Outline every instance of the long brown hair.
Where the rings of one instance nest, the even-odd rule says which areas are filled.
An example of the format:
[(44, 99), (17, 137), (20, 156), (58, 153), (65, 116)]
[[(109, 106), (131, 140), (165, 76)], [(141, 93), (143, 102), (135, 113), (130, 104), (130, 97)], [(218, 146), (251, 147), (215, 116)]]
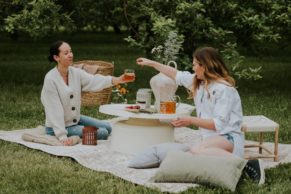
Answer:
[(204, 48), (197, 49), (193, 54), (193, 59), (195, 59), (198, 61), (198, 65), (199, 65), (205, 68), (204, 74), (204, 78), (206, 79), (202, 80), (198, 79), (196, 75), (194, 78), (193, 83), (193, 91), (192, 91), (195, 97), (195, 95), (197, 90), (202, 82), (204, 82), (205, 86), (205, 87), (208, 92), (210, 98), (210, 94), (207, 88), (207, 87), (211, 82), (216, 81), (226, 84), (230, 86), (235, 86), (235, 80), (230, 76), (229, 71), (226, 66), (222, 58), (216, 49), (215, 49), (211, 47), (202, 47)]

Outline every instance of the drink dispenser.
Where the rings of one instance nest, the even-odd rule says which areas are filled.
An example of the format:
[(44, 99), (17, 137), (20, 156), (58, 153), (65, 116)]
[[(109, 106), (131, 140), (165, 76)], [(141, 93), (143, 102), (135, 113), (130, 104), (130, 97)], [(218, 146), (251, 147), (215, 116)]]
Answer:
[[(178, 86), (174, 80), (161, 73), (159, 73), (151, 78), (150, 83), (150, 85), (154, 94), (155, 100), (155, 110), (156, 108), (157, 112), (160, 112), (160, 102), (163, 102), (168, 101), (173, 98), (178, 87)], [(176, 69), (177, 69), (177, 66), (176, 62), (172, 61), (169, 61), (167, 65), (169, 65), (173, 64)]]
[(151, 91), (152, 93), (151, 89), (147, 88), (142, 88), (137, 91), (136, 100), (136, 104), (140, 106), (141, 109), (145, 109), (150, 108), (151, 104)]

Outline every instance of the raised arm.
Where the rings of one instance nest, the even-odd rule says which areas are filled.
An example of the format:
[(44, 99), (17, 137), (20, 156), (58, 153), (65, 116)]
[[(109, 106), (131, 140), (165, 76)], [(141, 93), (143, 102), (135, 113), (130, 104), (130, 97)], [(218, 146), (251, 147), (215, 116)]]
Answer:
[(138, 65), (145, 66), (153, 67), (154, 68), (160, 72), (173, 79), (175, 79), (177, 72), (178, 71), (174, 68), (170, 66), (164, 65), (158, 62), (144, 58), (139, 58), (135, 60)]

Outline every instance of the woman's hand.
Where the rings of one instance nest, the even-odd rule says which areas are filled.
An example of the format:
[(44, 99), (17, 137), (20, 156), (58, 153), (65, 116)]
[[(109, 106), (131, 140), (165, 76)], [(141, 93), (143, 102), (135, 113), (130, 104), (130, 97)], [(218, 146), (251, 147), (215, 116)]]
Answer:
[(73, 140), (70, 138), (66, 138), (68, 139), (61, 140), (62, 145), (65, 146), (72, 146), (73, 144)]
[(189, 117), (185, 117), (177, 118), (177, 119), (172, 121), (171, 124), (176, 127), (184, 127), (190, 125), (194, 125), (198, 127), (200, 127), (211, 130), (216, 131), (216, 129), (215, 124), (213, 119), (200, 119), (202, 118), (187, 116)]
[(149, 66), (154, 68), (158, 71), (173, 79), (174, 81), (177, 73), (177, 69), (167, 65), (164, 65), (158, 62), (144, 58), (137, 58), (136, 61), (137, 64), (143, 66)]
[(136, 61), (137, 64), (143, 66), (155, 66), (153, 65), (157, 62), (148, 59), (146, 58), (137, 58)]
[(134, 79), (130, 80), (126, 80), (124, 77), (125, 75), (124, 74), (118, 77), (112, 77), (112, 84), (115, 85), (124, 83), (133, 82), (136, 80)]
[(179, 117), (171, 122), (171, 124), (175, 127), (183, 127), (191, 125), (193, 125), (193, 119), (195, 118), (188, 116), (190, 117), (183, 117), (179, 118)]

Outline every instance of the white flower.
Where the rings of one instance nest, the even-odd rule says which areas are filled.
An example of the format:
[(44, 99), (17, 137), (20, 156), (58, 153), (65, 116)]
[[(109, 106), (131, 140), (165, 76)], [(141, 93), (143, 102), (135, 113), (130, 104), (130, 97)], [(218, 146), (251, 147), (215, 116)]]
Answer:
[(168, 35), (168, 37), (164, 44), (165, 45), (159, 45), (155, 47), (151, 50), (151, 54), (153, 54), (156, 60), (158, 60), (162, 62), (163, 63), (168, 63), (169, 61), (173, 61), (177, 60), (177, 55), (178, 55), (181, 48), (182, 48), (183, 38), (182, 36), (178, 36), (178, 35), (176, 32), (172, 31), (170, 31)]

